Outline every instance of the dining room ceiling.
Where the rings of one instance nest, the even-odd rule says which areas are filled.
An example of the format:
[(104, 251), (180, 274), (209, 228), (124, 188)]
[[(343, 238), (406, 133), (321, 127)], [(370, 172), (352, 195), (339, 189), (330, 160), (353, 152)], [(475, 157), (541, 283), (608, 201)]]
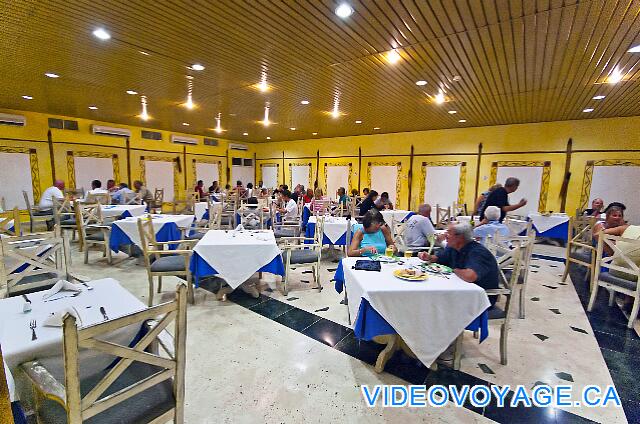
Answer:
[[(256, 142), (275, 141), (535, 122), (640, 115), (639, 61), (640, 27), (640, 0), (428, 0), (355, 0), (346, 2), (323, 0), (263, 0), (173, 1), (5, 0), (0, 11), (0, 107), (46, 113)], [(335, 12), (342, 2), (351, 7), (352, 15), (342, 19)], [(146, 101), (149, 120), (140, 119), (143, 97)], [(185, 106), (190, 91), (193, 108)], [(269, 125), (264, 125), (267, 104)], [(56, 73), (58, 78), (46, 77), (45, 73)]]

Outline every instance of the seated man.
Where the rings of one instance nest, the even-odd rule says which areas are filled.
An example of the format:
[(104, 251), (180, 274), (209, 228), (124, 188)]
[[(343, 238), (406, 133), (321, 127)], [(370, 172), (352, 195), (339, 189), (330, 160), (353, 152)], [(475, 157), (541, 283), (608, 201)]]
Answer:
[(99, 180), (93, 180), (91, 183), (91, 190), (87, 191), (85, 195), (85, 200), (89, 198), (91, 196), (89, 195), (102, 194), (108, 194), (108, 191), (102, 188), (101, 181)]
[(342, 205), (345, 208), (348, 200), (348, 196), (346, 194), (346, 190), (344, 187), (340, 187), (337, 191), (337, 197), (338, 203)]
[(64, 199), (64, 194), (63, 192), (65, 185), (64, 181), (60, 180), (55, 180), (53, 185), (45, 190), (41, 197), (38, 205), (40, 210), (36, 214), (46, 215), (50, 214), (53, 207), (53, 199), (54, 197), (61, 200)]
[(198, 180), (195, 187), (194, 188), (194, 192), (197, 193), (198, 193), (199, 198), (202, 200), (206, 199), (206, 195), (204, 189), (204, 181), (202, 180)]
[(133, 190), (129, 189), (127, 183), (120, 183), (118, 187), (120, 188), (112, 194), (112, 200), (114, 204), (126, 204), (127, 202), (133, 196), (126, 196), (129, 194), (135, 194)]
[(134, 187), (139, 199), (141, 199), (144, 203), (148, 205), (152, 205), (154, 201), (154, 197), (150, 190), (145, 187), (141, 181), (137, 180), (134, 183)]
[(405, 237), (407, 248), (421, 248), (429, 245), (428, 240), (428, 236), (435, 234), (435, 229), (430, 219), (431, 207), (429, 204), (421, 204), (418, 209), (418, 213), (409, 218), (406, 223)]
[(508, 237), (510, 233), (508, 226), (500, 221), (501, 210), (496, 206), (488, 206), (485, 210), (485, 217), (486, 223), (480, 225), (473, 230), (473, 235), (480, 243), (484, 244), (487, 237), (495, 238), (496, 233), (504, 237)]
[(115, 180), (111, 179), (110, 178), (107, 182), (107, 185), (106, 190), (110, 193), (114, 193), (119, 190), (119, 186), (116, 185)]
[(380, 210), (385, 209), (393, 209), (393, 205), (390, 200), (388, 192), (382, 192), (379, 198), (374, 202), (376, 209)]
[(298, 216), (298, 210), (297, 203), (291, 198), (292, 194), (289, 190), (285, 190), (281, 192), (281, 196), (282, 200), (285, 206), (277, 210), (282, 214), (284, 214), (282, 218), (283, 221), (289, 221), (296, 220)]
[(599, 198), (595, 198), (592, 202), (591, 207), (584, 210), (582, 214), (584, 216), (592, 216), (599, 217), (603, 212), (604, 203), (603, 199)]
[[(458, 277), (467, 282), (476, 284), (485, 289), (495, 289), (499, 287), (499, 274), (497, 262), (492, 253), (479, 243), (474, 240), (472, 227), (465, 223), (453, 223), (448, 226), (446, 238), (448, 246), (434, 255), (429, 255), (425, 252), (419, 253), (418, 257), (423, 260), (449, 266)], [(496, 302), (498, 296), (490, 296), (490, 301), (492, 305)]]

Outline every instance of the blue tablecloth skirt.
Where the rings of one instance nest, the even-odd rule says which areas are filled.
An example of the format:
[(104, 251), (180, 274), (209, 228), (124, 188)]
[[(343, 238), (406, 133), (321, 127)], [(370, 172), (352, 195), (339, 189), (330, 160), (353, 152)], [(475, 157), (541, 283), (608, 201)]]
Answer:
[[(346, 245), (346, 231), (339, 239), (334, 242), (332, 242), (324, 233), (323, 238), (323, 245), (327, 245), (342, 246)], [(313, 238), (315, 233), (315, 223), (311, 222), (313, 223), (308, 223), (305, 229), (305, 238)], [(308, 242), (304, 242), (308, 244), (312, 242)]]
[(536, 236), (543, 237), (558, 239), (567, 240), (568, 234), (568, 230), (569, 220), (555, 227), (553, 227), (544, 232), (540, 232), (534, 227), (536, 232)]
[[(190, 266), (190, 270), (194, 278), (194, 283), (197, 288), (199, 285), (199, 279), (216, 275), (218, 272), (198, 254), (194, 252), (191, 259)], [(266, 272), (283, 276), (284, 277), (285, 273), (284, 264), (281, 255), (277, 255), (273, 260), (256, 271), (257, 272)]]
[(307, 226), (309, 218), (310, 218), (311, 214), (310, 208), (303, 206), (302, 217), (302, 221), (301, 225), (303, 230), (305, 230)]
[[(362, 298), (354, 326), (354, 334), (357, 339), (372, 340), (375, 336), (391, 334), (398, 334), (395, 330), (370, 304), (366, 299)], [(466, 328), (466, 330), (473, 331), (480, 331), (480, 342), (483, 342), (488, 336), (488, 310), (485, 310), (482, 314), (472, 321)], [(338, 293), (342, 293), (344, 286), (344, 272), (341, 260), (334, 275), (335, 284), (335, 288)]]
[[(133, 243), (129, 236), (119, 227), (116, 225), (112, 224), (109, 242), (109, 246), (113, 252), (117, 252), (121, 251), (121, 246), (131, 245)], [(178, 227), (173, 221), (168, 223), (164, 224), (156, 234), (156, 240), (160, 242), (164, 242), (176, 240), (180, 240), (182, 237), (182, 233)], [(168, 247), (173, 250), (177, 248), (178, 244), (173, 244)]]
[(120, 218), (122, 219), (123, 218), (132, 217), (132, 216), (128, 210), (126, 210), (121, 214)]

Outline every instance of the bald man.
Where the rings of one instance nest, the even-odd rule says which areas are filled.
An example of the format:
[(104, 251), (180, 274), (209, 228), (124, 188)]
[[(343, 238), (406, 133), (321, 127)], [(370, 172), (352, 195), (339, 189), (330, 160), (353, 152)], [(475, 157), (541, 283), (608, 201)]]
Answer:
[(64, 195), (63, 191), (65, 187), (64, 181), (60, 180), (55, 180), (53, 186), (46, 189), (42, 195), (40, 200), (39, 205), (40, 212), (48, 212), (42, 214), (49, 214), (53, 206), (53, 198), (64, 199)]
[(596, 217), (603, 213), (604, 202), (603, 199), (599, 198), (595, 198), (592, 202), (591, 207), (584, 210), (583, 215), (588, 216), (596, 216)]

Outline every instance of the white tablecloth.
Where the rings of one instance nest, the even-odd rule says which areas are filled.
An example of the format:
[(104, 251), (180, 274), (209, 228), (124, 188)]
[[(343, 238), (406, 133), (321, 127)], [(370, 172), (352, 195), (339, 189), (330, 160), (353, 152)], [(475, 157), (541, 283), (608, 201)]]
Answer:
[(106, 218), (111, 217), (117, 217), (121, 216), (124, 212), (128, 212), (133, 217), (141, 216), (145, 213), (146, 205), (102, 205), (101, 208), (102, 216)]
[[(80, 286), (83, 290), (79, 296), (46, 302), (42, 302), (42, 291), (26, 295), (31, 301), (32, 311), (27, 313), (23, 312), (24, 299), (20, 296), (0, 300), (0, 343), (2, 344), (3, 356), (9, 368), (14, 369), (23, 362), (37, 359), (59, 378), (63, 377), (62, 350), (62, 342), (63, 332), (61, 327), (53, 327), (43, 326), (45, 319), (52, 313), (62, 310), (66, 307), (74, 307), (79, 314), (83, 327), (104, 321), (98, 308), (104, 307), (109, 318), (116, 318), (123, 315), (145, 309), (146, 305), (121, 286), (117, 281), (111, 278), (107, 278), (88, 282), (94, 290), (87, 290), (84, 286)], [(81, 358), (86, 371), (104, 369), (113, 361), (113, 356), (101, 355), (94, 351), (85, 351)], [(127, 344), (132, 340), (139, 329), (139, 325), (122, 329), (107, 338), (115, 343)], [(36, 334), (38, 339), (31, 341), (30, 320), (37, 320)], [(89, 366), (85, 359), (92, 361)]]
[[(166, 223), (175, 223), (178, 228), (189, 228), (195, 219), (193, 215), (163, 215), (152, 215), (152, 221), (154, 230), (156, 234)], [(140, 236), (137, 225), (137, 217), (131, 217), (115, 221), (112, 225), (119, 227), (131, 240), (136, 246), (141, 247), (141, 243)]]
[(392, 225), (392, 221), (398, 222), (402, 222), (412, 211), (402, 210), (382, 210), (380, 211), (384, 218), (388, 226)]
[(544, 216), (539, 213), (535, 212), (528, 215), (530, 220), (533, 222), (533, 225), (540, 234), (551, 229), (559, 225), (561, 225), (569, 221), (570, 217), (566, 214), (558, 213), (551, 214), (550, 216)]
[(276, 256), (281, 254), (281, 250), (277, 246), (273, 232), (269, 230), (257, 231), (239, 231), (209, 230), (196, 245), (193, 250), (213, 268), (217, 271), (217, 275), (222, 278), (234, 289), (239, 286), (261, 268), (271, 262)]
[[(324, 228), (323, 233), (333, 244), (345, 234), (347, 229), (347, 219), (344, 217), (340, 217), (326, 216), (324, 220)], [(312, 215), (309, 219), (308, 223), (315, 225), (317, 221), (317, 217)], [(351, 219), (351, 226), (358, 223), (355, 219)]]
[[(383, 263), (381, 272), (357, 271), (351, 268), (359, 258), (344, 258), (342, 262), (348, 296), (348, 305), (352, 317), (356, 317), (362, 298), (366, 299), (375, 310), (396, 330), (422, 363), (428, 366), (445, 350), (468, 325), (491, 305), (484, 290), (475, 284), (465, 282), (453, 274), (447, 278), (429, 275), (427, 281), (417, 282), (404, 281), (393, 276), (392, 272), (402, 266)], [(410, 260), (420, 262), (416, 257)]]
[[(195, 216), (198, 221), (202, 220), (204, 215), (208, 210), (208, 202), (196, 202), (194, 206), (194, 210)], [(211, 203), (214, 205), (218, 205), (222, 203), (220, 202), (212, 201)]]

